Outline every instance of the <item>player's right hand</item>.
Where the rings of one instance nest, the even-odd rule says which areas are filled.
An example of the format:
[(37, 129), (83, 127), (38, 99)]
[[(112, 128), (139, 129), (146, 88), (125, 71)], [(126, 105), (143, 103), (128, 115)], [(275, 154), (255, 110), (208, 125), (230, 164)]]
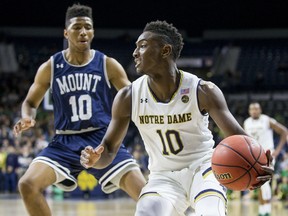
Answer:
[(258, 176), (257, 179), (258, 183), (254, 185), (250, 188), (250, 190), (254, 190), (261, 187), (264, 184), (272, 179), (274, 171), (273, 158), (270, 150), (267, 150), (265, 153), (268, 161), (266, 166), (262, 166), (262, 170), (265, 171), (266, 174), (261, 176)]
[(81, 151), (80, 162), (83, 167), (87, 169), (92, 167), (95, 166), (95, 165), (100, 158), (101, 157), (101, 153), (104, 151), (104, 147), (101, 145), (100, 145), (94, 149), (90, 146), (85, 147), (85, 149)]
[(23, 118), (21, 119), (14, 125), (13, 130), (14, 135), (17, 136), (23, 131), (24, 131), (32, 127), (36, 124), (36, 121), (34, 119), (28, 118)]

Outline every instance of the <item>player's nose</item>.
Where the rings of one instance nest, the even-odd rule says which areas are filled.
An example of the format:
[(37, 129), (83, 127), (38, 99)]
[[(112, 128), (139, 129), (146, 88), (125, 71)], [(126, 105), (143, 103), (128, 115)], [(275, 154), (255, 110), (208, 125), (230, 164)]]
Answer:
[(82, 27), (80, 30), (80, 34), (81, 36), (85, 36), (87, 33), (85, 27)]

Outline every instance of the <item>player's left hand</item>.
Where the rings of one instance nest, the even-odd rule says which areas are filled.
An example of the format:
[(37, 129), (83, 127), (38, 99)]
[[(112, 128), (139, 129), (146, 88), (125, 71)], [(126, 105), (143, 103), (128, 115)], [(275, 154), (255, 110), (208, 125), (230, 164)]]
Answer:
[(21, 132), (29, 129), (30, 128), (35, 126), (36, 122), (34, 119), (30, 118), (22, 118), (14, 125), (13, 130), (13, 132), (16, 137), (20, 134), (21, 134)]
[(90, 146), (85, 147), (85, 149), (81, 151), (80, 162), (83, 167), (87, 169), (93, 167), (100, 158), (101, 157), (101, 153), (104, 151), (104, 147), (100, 145), (94, 149)]
[(266, 175), (259, 176), (258, 175), (257, 180), (259, 183), (256, 184), (251, 187), (250, 190), (253, 190), (259, 188), (265, 183), (271, 180), (274, 172), (273, 162), (273, 158), (269, 149), (268, 151), (267, 149), (266, 154), (268, 161), (267, 166), (262, 166), (262, 170), (264, 171)]

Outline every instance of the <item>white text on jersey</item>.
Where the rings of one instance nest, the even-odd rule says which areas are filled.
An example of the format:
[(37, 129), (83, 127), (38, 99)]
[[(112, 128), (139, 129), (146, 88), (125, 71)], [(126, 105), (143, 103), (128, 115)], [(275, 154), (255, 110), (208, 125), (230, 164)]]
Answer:
[(66, 76), (62, 76), (61, 78), (57, 78), (56, 80), (58, 84), (60, 90), (60, 94), (63, 95), (63, 94), (75, 91), (84, 90), (90, 91), (92, 92), (96, 92), (96, 88), (98, 81), (100, 81), (101, 80), (101, 76), (91, 74), (81, 73), (77, 73), (73, 74), (70, 74)]

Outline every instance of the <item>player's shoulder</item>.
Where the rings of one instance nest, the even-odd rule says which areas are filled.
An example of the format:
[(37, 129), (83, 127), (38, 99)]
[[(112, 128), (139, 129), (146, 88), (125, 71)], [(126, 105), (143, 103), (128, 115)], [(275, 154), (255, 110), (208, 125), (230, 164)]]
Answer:
[(276, 124), (277, 122), (277, 120), (265, 114), (261, 114), (261, 116), (260, 116), (264, 121), (269, 123), (269, 124), (273, 123), (271, 124)]
[(202, 80), (202, 78), (199, 82), (199, 86), (203, 88), (213, 89), (213, 88), (217, 87), (216, 84), (210, 81)]
[(142, 84), (141, 83), (145, 82), (144, 83), (148, 81), (146, 81), (148, 77), (147, 75), (143, 75), (139, 77), (132, 82), (132, 86), (134, 87), (138, 87)]
[(262, 118), (271, 118), (267, 115), (262, 113), (260, 116)]
[(198, 82), (202, 79), (200, 78), (196, 75), (186, 71), (180, 70), (179, 70), (181, 74), (183, 79), (186, 80), (184, 79), (190, 80), (194, 80)]
[(216, 97), (220, 95), (218, 94), (222, 94), (222, 92), (218, 86), (214, 83), (210, 81), (202, 80), (202, 78), (199, 82), (198, 89), (198, 93), (203, 94), (204, 94), (205, 97)]
[(123, 106), (124, 107), (129, 110), (131, 105), (132, 99), (132, 93), (131, 84), (129, 85), (124, 87), (119, 90), (116, 95), (113, 103), (118, 105), (115, 105), (119, 108), (120, 106), (122, 110)]
[(121, 64), (119, 62), (116, 58), (109, 56), (105, 55), (106, 60), (106, 64), (109, 66), (110, 65), (116, 65), (114, 64), (118, 65)]
[(118, 98), (122, 98), (123, 99), (128, 97), (129, 98), (131, 97), (132, 89), (132, 85), (130, 84), (122, 88), (118, 91), (117, 96)]
[(260, 117), (260, 119), (267, 121), (271, 121), (269, 120), (272, 119), (271, 117), (265, 114), (261, 114)]
[(48, 73), (49, 72), (51, 72), (52, 62), (50, 57), (49, 59), (42, 63), (39, 67), (38, 71), (44, 71)]
[(106, 56), (105, 54), (106, 68), (109, 78), (110, 76), (112, 77), (117, 76), (115, 77), (119, 76), (119, 73), (124, 72), (125, 72), (124, 68), (123, 67), (118, 60), (112, 57)]

